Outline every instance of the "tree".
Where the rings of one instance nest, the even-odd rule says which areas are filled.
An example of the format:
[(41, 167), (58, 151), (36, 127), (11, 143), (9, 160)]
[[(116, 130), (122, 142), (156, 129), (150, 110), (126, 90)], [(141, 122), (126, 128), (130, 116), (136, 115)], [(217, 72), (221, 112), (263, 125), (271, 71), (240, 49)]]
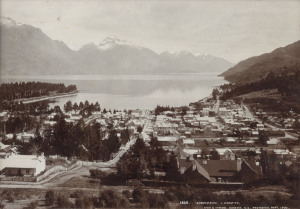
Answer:
[(95, 208), (94, 207), (94, 205), (92, 199), (91, 199), (87, 197), (77, 197), (75, 201), (75, 204), (76, 208), (89, 209)]
[(57, 201), (57, 206), (60, 208), (72, 208), (74, 207), (72, 203), (73, 202), (70, 202), (68, 198), (65, 196), (58, 196)]
[(185, 106), (184, 105), (181, 109), (181, 114), (182, 116), (186, 115), (188, 110), (189, 110), (189, 107)]
[(260, 149), (260, 153), (261, 151), (260, 158), (260, 164), (262, 168), (262, 169), (264, 176), (267, 172), (267, 161), (268, 163), (267, 155), (266, 151), (261, 148)]
[(104, 208), (125, 208), (129, 206), (129, 201), (125, 197), (120, 195), (117, 191), (111, 189), (107, 189), (109, 190), (102, 191), (99, 196), (98, 201), (99, 203), (99, 207)]
[(122, 144), (126, 144), (130, 139), (130, 134), (128, 129), (126, 129), (122, 131), (121, 134), (121, 142)]
[(79, 104), (79, 108), (81, 111), (84, 107), (84, 105), (81, 101)]
[(212, 93), (213, 99), (216, 99), (219, 94), (219, 90), (217, 89), (213, 89)]
[(142, 189), (138, 188), (139, 189), (134, 189), (132, 193), (132, 197), (134, 202), (139, 203), (144, 202), (148, 200), (148, 195), (150, 194), (146, 191)]
[(168, 201), (165, 196), (166, 195), (156, 194), (149, 194), (149, 204), (150, 208), (167, 208), (169, 207), (168, 202)]
[(158, 141), (157, 137), (152, 137), (149, 143), (151, 147), (155, 147), (156, 148), (160, 146), (160, 142)]
[(259, 137), (259, 141), (261, 145), (267, 145), (267, 140), (268, 142), (269, 138), (266, 132), (261, 132), (263, 133), (260, 133)]
[(46, 203), (48, 205), (53, 205), (55, 201), (55, 195), (54, 191), (50, 190), (51, 191), (47, 191), (45, 195)]
[(75, 113), (79, 110), (79, 107), (77, 103), (75, 102), (73, 106), (73, 111), (74, 109)]
[(72, 103), (70, 100), (64, 105), (64, 109), (66, 113), (70, 112), (72, 110), (73, 106), (72, 107)]
[(86, 108), (89, 107), (89, 102), (86, 100), (84, 104), (85, 109)]
[(138, 126), (137, 128), (137, 132), (140, 133), (143, 131), (143, 127), (142, 126)]
[(216, 149), (213, 149), (210, 153), (212, 161), (213, 160), (220, 160), (220, 156), (217, 150), (216, 152)]
[(201, 151), (201, 158), (203, 159), (207, 159), (207, 155), (211, 154), (210, 153), (209, 150), (205, 147), (203, 147)]
[(113, 153), (119, 150), (119, 149), (121, 145), (119, 141), (119, 139), (117, 135), (117, 132), (115, 130), (111, 130), (113, 131), (110, 131), (108, 141), (108, 148), (111, 153)]
[(166, 168), (165, 173), (166, 171), (166, 179), (170, 181), (174, 181), (178, 180), (179, 171), (178, 170), (177, 159), (175, 154), (173, 152), (170, 157), (170, 160), (167, 165)]
[(57, 113), (62, 113), (62, 112), (59, 106), (55, 106), (54, 108), (54, 112)]
[(145, 160), (146, 146), (143, 140), (138, 138), (133, 146), (129, 149), (127, 153), (122, 156), (117, 164), (117, 173), (120, 178), (127, 179), (139, 179), (143, 178), (146, 174), (147, 166), (147, 161)]
[(28, 206), (27, 205), (26, 209), (33, 209), (37, 208), (39, 202), (37, 200), (35, 201), (30, 202)]
[(100, 111), (101, 110), (100, 105), (98, 102), (98, 100), (95, 104), (95, 111)]

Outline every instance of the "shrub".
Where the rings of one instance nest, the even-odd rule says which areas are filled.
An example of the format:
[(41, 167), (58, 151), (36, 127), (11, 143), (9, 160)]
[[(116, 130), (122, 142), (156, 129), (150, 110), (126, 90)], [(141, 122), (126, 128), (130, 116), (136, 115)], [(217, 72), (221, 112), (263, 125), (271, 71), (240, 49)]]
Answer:
[(46, 203), (48, 205), (53, 205), (55, 201), (55, 195), (54, 191), (50, 190), (51, 191), (47, 191), (45, 195)]
[(27, 207), (24, 208), (29, 209), (33, 209), (37, 208), (38, 204), (38, 201), (32, 201), (32, 203), (31, 201)]
[(4, 199), (0, 198), (0, 209), (4, 209), (5, 205), (3, 204), (3, 200)]
[(120, 201), (119, 202), (119, 207), (124, 208), (128, 208), (130, 204), (128, 199), (124, 197), (121, 197)]
[(246, 199), (244, 195), (240, 192), (237, 192), (235, 195), (235, 197), (236, 201), (237, 201), (241, 204), (245, 204)]
[(70, 197), (73, 198), (79, 198), (84, 196), (84, 192), (81, 190), (77, 190), (71, 194)]
[(15, 201), (15, 198), (13, 193), (9, 192), (8, 194), (7, 192), (7, 196), (6, 194), (8, 202), (12, 203), (13, 202)]
[(273, 205), (279, 206), (283, 206), (287, 205), (288, 201), (288, 199), (278, 192), (276, 192), (272, 198), (272, 201)]
[(122, 193), (124, 197), (127, 197), (125, 198), (130, 199), (132, 196), (130, 191), (128, 190), (124, 190)]
[(73, 205), (66, 196), (58, 196), (57, 201), (57, 206), (60, 208), (72, 208), (73, 206)]
[(76, 199), (75, 204), (76, 208), (87, 209), (93, 208), (94, 206), (93, 200), (89, 198), (85, 197), (80, 197)]
[(129, 206), (129, 202), (127, 198), (126, 198), (116, 191), (109, 189), (111, 190), (106, 190), (101, 192), (99, 196), (98, 203), (98, 205), (97, 206), (102, 208), (106, 207), (111, 208), (126, 208)]
[(205, 202), (213, 202), (216, 198), (215, 196), (217, 195), (213, 194), (210, 190), (204, 190), (200, 193), (202, 194), (202, 198), (201, 200)]
[(168, 200), (168, 201), (173, 202), (178, 202), (179, 201), (174, 192), (172, 191), (168, 191), (170, 192), (166, 192), (165, 195)]
[(102, 207), (117, 208), (119, 203), (120, 197), (120, 195), (114, 190), (109, 189), (109, 190), (102, 191), (99, 196), (99, 206)]
[(146, 199), (148, 199), (148, 192), (145, 191), (139, 188), (140, 189), (134, 189), (132, 193), (132, 197), (134, 202), (139, 203), (143, 202)]
[(168, 201), (164, 195), (158, 194), (149, 194), (149, 204), (150, 208), (169, 208)]
[(90, 172), (90, 176), (93, 178), (99, 178), (105, 175), (105, 173), (99, 169), (90, 169), (89, 172)]

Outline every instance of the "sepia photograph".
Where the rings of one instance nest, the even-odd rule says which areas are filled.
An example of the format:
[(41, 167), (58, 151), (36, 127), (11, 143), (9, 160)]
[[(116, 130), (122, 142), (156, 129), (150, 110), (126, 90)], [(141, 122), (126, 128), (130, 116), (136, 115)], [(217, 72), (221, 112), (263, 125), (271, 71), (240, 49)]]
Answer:
[(72, 0), (0, 0), (0, 209), (51, 209), (142, 208), (185, 209), (192, 208), (209, 209), (300, 209), (300, 1), (296, 0)]

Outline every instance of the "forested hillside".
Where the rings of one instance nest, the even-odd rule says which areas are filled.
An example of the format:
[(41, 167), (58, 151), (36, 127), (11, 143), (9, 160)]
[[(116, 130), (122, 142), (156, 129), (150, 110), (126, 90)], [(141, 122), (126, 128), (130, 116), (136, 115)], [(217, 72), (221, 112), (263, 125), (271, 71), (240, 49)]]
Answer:
[(242, 61), (236, 65), (220, 75), (230, 82), (246, 82), (258, 80), (265, 77), (271, 72), (278, 73), (286, 69), (291, 70), (295, 70), (300, 68), (300, 41), (291, 44), (284, 47), (278, 48), (271, 52), (250, 58)]
[(264, 102), (269, 104), (274, 103), (274, 106), (272, 106), (272, 111), (278, 111), (283, 112), (290, 111), (291, 109), (299, 113), (300, 113), (300, 71), (287, 69), (282, 72), (277, 74), (272, 72), (267, 75), (266, 78), (253, 82), (235, 84), (229, 83), (231, 84), (225, 84), (221, 86), (222, 92), (223, 92), (221, 98), (225, 100), (256, 91), (261, 91), (269, 89), (277, 89), (281, 95), (281, 99), (275, 100), (277, 99), (264, 98), (259, 102)]

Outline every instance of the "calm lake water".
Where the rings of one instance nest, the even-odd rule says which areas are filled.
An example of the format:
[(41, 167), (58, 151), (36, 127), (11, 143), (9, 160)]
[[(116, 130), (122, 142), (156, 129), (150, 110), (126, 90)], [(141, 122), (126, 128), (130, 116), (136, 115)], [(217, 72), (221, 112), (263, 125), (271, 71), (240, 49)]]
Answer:
[(217, 74), (205, 73), (199, 74), (177, 74), (155, 75), (118, 75), (114, 76), (110, 75), (75, 75), (55, 76), (51, 75), (43, 76), (7, 76), (1, 78), (1, 82), (37, 81), (54, 83), (75, 84), (79, 92), (76, 96), (60, 98), (55, 99), (55, 103), (51, 103), (50, 106), (60, 105), (62, 107), (69, 100), (79, 103), (79, 102), (87, 100), (94, 103), (98, 101), (102, 108), (121, 109), (134, 109), (138, 108), (143, 109), (153, 109), (157, 104), (175, 106), (187, 105), (191, 102), (197, 101), (210, 95), (214, 86), (216, 86), (227, 83), (222, 77), (218, 77)]

